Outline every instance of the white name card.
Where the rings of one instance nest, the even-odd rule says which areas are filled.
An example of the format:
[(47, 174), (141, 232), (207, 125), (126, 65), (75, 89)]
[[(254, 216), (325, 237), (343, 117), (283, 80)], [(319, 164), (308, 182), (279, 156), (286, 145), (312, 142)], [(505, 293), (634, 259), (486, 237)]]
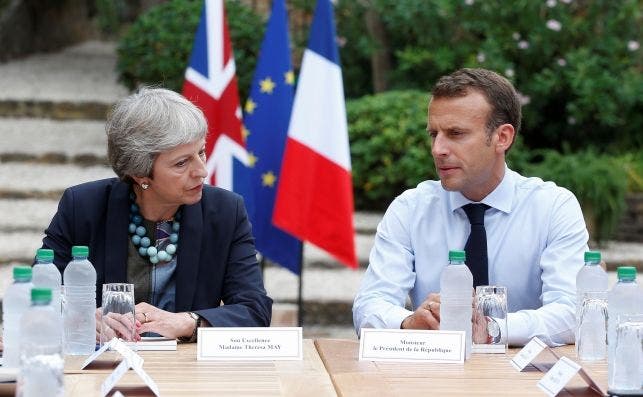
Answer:
[(134, 365), (125, 357), (121, 362), (105, 380), (101, 385), (101, 396), (103, 397), (107, 396), (112, 389), (129, 369), (133, 369), (149, 389), (153, 392), (155, 396), (159, 396), (159, 390), (157, 385), (153, 379), (146, 373), (141, 365)]
[(115, 385), (130, 368), (128, 361), (125, 358), (110, 374), (101, 385), (101, 396), (105, 397), (112, 389)]
[(197, 351), (197, 360), (303, 360), (302, 327), (244, 327), (236, 328), (214, 327), (198, 328)]
[(146, 373), (142, 366), (134, 366), (132, 368), (144, 382), (148, 387), (154, 394), (154, 395), (158, 396), (160, 395), (158, 387), (154, 380), (152, 379), (150, 375)]
[(362, 328), (360, 337), (359, 360), (443, 363), (463, 363), (465, 351), (465, 333), (461, 331), (398, 330)]
[(527, 344), (512, 358), (510, 362), (517, 371), (521, 371), (535, 359), (544, 349), (548, 349), (548, 346), (546, 344), (536, 337), (535, 337)]
[(102, 354), (109, 349), (112, 349), (118, 352), (124, 359), (129, 361), (132, 366), (141, 366), (144, 361), (142, 357), (135, 352), (128, 346), (123, 342), (117, 338), (113, 338), (113, 339), (103, 345), (100, 349), (96, 351), (86, 359), (80, 369), (85, 369), (89, 364), (95, 360)]
[(561, 357), (556, 363), (537, 384), (538, 387), (546, 393), (549, 397), (553, 397), (557, 395), (582, 367), (566, 357)]

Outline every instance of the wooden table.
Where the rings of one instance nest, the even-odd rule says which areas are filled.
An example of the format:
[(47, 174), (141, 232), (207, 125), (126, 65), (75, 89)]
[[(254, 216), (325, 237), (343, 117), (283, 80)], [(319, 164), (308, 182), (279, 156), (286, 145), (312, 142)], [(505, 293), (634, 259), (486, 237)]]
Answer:
[[(196, 361), (196, 344), (179, 345), (177, 351), (139, 352), (145, 360), (143, 367), (156, 382), (162, 396), (303, 396), (307, 397), (326, 396), (400, 396), (405, 397), (435, 395), (497, 395), (545, 396), (535, 384), (544, 374), (532, 366), (519, 374), (508, 362), (518, 349), (512, 349), (506, 354), (475, 354), (463, 364), (431, 364), (358, 361), (358, 341), (344, 340), (304, 340), (304, 357), (303, 361), (231, 362)], [(118, 363), (119, 358), (115, 352), (107, 352), (101, 358), (100, 364), (81, 371), (80, 367), (85, 357), (66, 357), (65, 384), (67, 396), (98, 396), (101, 384)], [(116, 390), (120, 390), (125, 396), (140, 395), (147, 396), (152, 395), (133, 371), (129, 371), (118, 384)], [(601, 388), (606, 389), (607, 372), (605, 360), (594, 363), (581, 363)], [(562, 396), (597, 396), (576, 376)], [(578, 362), (572, 345), (555, 349), (559, 355), (564, 355)], [(11, 384), (1, 384), (0, 396), (13, 395), (15, 389)], [(540, 361), (554, 361), (543, 355)]]
[[(311, 340), (303, 340), (303, 361), (232, 362), (196, 361), (196, 344), (179, 344), (177, 351), (143, 351), (138, 353), (144, 358), (143, 368), (158, 385), (161, 396), (180, 396), (184, 397), (209, 396), (336, 396), (331, 380)], [(79, 368), (86, 357), (66, 357), (65, 370), (65, 391), (67, 396), (100, 396), (100, 387), (102, 383), (119, 362), (120, 358), (115, 352), (107, 352), (100, 356), (100, 365), (93, 365), (82, 372)], [(119, 390), (126, 396), (140, 395), (145, 396), (153, 395), (131, 369), (118, 384), (115, 390)], [(6, 388), (0, 388), (0, 395), (13, 395), (13, 389)]]
[[(537, 396), (541, 397), (545, 395), (535, 384), (544, 374), (532, 366), (522, 372), (518, 372), (509, 364), (510, 358), (520, 349), (510, 349), (507, 354), (475, 354), (463, 364), (431, 364), (358, 361), (359, 341), (345, 340), (316, 340), (315, 345), (331, 377), (338, 395), (343, 397), (356, 396), (404, 396), (454, 395), (465, 396), (476, 395), (481, 396), (486, 395)], [(606, 392), (607, 378), (607, 365), (605, 360), (593, 363), (581, 363), (598, 385)], [(577, 375), (561, 395), (574, 396), (598, 396)], [(555, 349), (558, 355), (564, 355), (577, 362), (573, 345)], [(552, 362), (556, 359), (548, 360), (544, 353), (538, 359)]]

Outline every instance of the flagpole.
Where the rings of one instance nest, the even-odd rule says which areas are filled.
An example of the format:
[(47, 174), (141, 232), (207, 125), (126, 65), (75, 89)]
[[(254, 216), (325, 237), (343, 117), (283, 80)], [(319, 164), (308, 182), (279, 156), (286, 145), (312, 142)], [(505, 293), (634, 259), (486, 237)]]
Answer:
[(303, 287), (302, 283), (303, 277), (303, 241), (300, 245), (300, 257), (299, 255), (300, 261), (299, 265), (300, 273), (299, 271), (298, 293), (298, 297), (297, 301), (298, 309), (298, 326), (303, 327), (304, 320), (303, 293), (302, 295)]

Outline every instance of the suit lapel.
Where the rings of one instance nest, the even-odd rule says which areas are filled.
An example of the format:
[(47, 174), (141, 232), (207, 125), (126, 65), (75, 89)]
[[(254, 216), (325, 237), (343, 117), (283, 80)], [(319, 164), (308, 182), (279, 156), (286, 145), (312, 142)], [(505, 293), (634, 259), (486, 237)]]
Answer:
[(200, 253), (203, 229), (202, 201), (192, 205), (184, 206), (181, 219), (180, 228), (176, 275), (176, 312), (186, 311), (191, 309), (195, 291), (200, 260)]
[(123, 182), (116, 183), (111, 191), (107, 208), (105, 235), (105, 261), (103, 270), (105, 283), (126, 282), (127, 278), (127, 262), (129, 235), (127, 230), (129, 222), (129, 185)]

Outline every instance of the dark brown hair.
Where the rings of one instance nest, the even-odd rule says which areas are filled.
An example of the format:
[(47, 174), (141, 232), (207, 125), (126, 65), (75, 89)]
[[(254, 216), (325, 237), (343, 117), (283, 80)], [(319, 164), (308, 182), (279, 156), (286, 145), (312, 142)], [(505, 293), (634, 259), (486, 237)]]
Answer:
[(485, 96), (491, 108), (491, 112), (487, 119), (486, 128), (489, 135), (500, 125), (511, 124), (518, 135), (522, 118), (520, 100), (518, 94), (513, 86), (507, 79), (492, 71), (484, 69), (463, 68), (440, 78), (432, 90), (432, 98), (450, 98), (466, 96), (472, 90), (476, 90)]

